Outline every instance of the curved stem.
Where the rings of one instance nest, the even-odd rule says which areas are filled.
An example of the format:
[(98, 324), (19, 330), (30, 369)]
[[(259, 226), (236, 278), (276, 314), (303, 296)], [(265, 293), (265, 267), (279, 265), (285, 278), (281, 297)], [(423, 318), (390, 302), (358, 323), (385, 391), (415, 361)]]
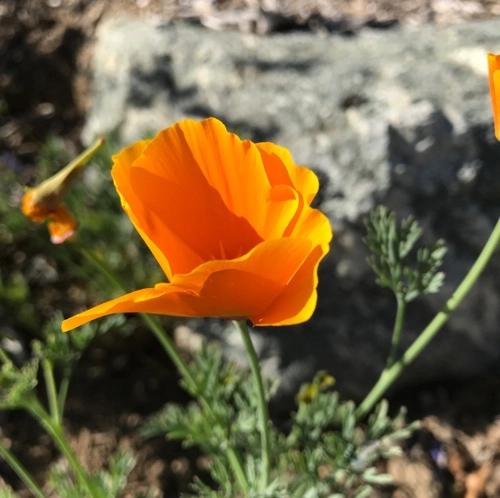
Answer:
[(475, 283), (484, 270), (486, 266), (500, 242), (500, 218), (479, 256), (461, 283), (443, 307), (397, 362), (389, 368), (384, 369), (380, 377), (375, 385), (358, 407), (356, 411), (356, 416), (359, 420), (371, 411), (371, 410), (387, 390), (396, 380), (408, 365), (412, 363), (415, 359), (435, 336), (446, 322), (451, 314), (459, 305)]
[(145, 313), (139, 313), (142, 319), (151, 330), (179, 371), (189, 390), (196, 392), (197, 386), (196, 382), (186, 364), (180, 355), (174, 343), (159, 323), (151, 316)]
[[(175, 344), (163, 328), (156, 319), (149, 315), (144, 313), (139, 313), (142, 319), (150, 329), (158, 340), (179, 371), (185, 383), (191, 391), (196, 393), (205, 409), (207, 410), (220, 426), (222, 425), (219, 419), (213, 410), (211, 405), (200, 391), (195, 380), (186, 364), (178, 352)], [(248, 483), (242, 463), (235, 449), (228, 444), (227, 452), (227, 456), (239, 487), (244, 496), (248, 496)], [(88, 261), (92, 263), (111, 281), (124, 292), (128, 292), (128, 290), (116, 275), (90, 251), (80, 246), (81, 251)]]
[(58, 397), (58, 406), (60, 419), (62, 420), (63, 415), (68, 391), (71, 377), (71, 367), (64, 367), (60, 384), (59, 392)]
[(108, 279), (118, 287), (125, 292), (129, 292), (128, 291), (120, 280), (116, 276), (99, 258), (95, 256), (95, 254), (88, 250), (80, 244), (74, 243), (86, 259), (99, 269)]
[(268, 487), (270, 476), (270, 456), (271, 450), (270, 446), (269, 417), (268, 406), (263, 383), (261, 372), (257, 355), (251, 339), (249, 330), (245, 322), (242, 320), (233, 322), (240, 332), (247, 352), (250, 366), (254, 380), (258, 406), (261, 429), (261, 451), (262, 467), (260, 492), (264, 492)]
[(56, 445), (69, 462), (75, 473), (80, 486), (88, 491), (88, 496), (94, 498), (95, 496), (93, 487), (86, 472), (81, 465), (63, 433), (61, 426), (57, 425), (51, 417), (40, 404), (37, 399), (33, 399), (26, 403), (26, 407), (41, 424), (50, 436)]
[(387, 361), (385, 368), (386, 369), (390, 368), (394, 364), (396, 357), (398, 348), (400, 343), (402, 330), (404, 321), (404, 317), (406, 309), (406, 303), (405, 296), (400, 293), (396, 293), (397, 307), (396, 316), (393, 331), (391, 342), (391, 349)]
[(59, 426), (61, 424), (61, 420), (57, 392), (52, 363), (46, 358), (42, 358), (42, 367), (46, 386), (48, 403), (51, 416), (55, 424)]
[(14, 471), (25, 485), (30, 491), (35, 498), (46, 498), (46, 496), (38, 485), (34, 480), (31, 475), (13, 454), (4, 446), (0, 443), (0, 456)]

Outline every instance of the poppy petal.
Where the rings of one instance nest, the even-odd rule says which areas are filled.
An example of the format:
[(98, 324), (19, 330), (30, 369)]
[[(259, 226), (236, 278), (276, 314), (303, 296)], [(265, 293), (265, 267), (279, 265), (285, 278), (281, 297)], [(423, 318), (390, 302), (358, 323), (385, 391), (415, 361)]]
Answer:
[(318, 191), (319, 187), (319, 182), (315, 173), (309, 169), (295, 164), (291, 154), (287, 149), (269, 142), (263, 142), (256, 145), (260, 152), (271, 185), (287, 185), (291, 186), (303, 196), (307, 204), (310, 205)]
[[(243, 257), (232, 261), (213, 261), (203, 264), (192, 273), (185, 275), (175, 275), (172, 282), (168, 284), (159, 284), (153, 289), (144, 289), (127, 294), (97, 306), (64, 321), (62, 330), (67, 331), (97, 318), (114, 313), (140, 312), (162, 314), (177, 316), (215, 316), (223, 318), (249, 318), (253, 321), (259, 321), (261, 315), (279, 296), (307, 260), (311, 251), (310, 241), (295, 239), (279, 239), (264, 242)], [(311, 298), (303, 292), (300, 297), (304, 300), (305, 307)]]
[(317, 246), (308, 256), (307, 258), (282, 292), (272, 304), (256, 319), (249, 317), (254, 324), (259, 326), (272, 325), (292, 325), (304, 322), (310, 319), (315, 309), (317, 300), (317, 292), (316, 290), (318, 282), (317, 271), (319, 264), (328, 251), (328, 246)]
[(30, 188), (24, 195), (22, 201), (21, 210), (24, 215), (31, 219), (31, 221), (38, 223), (42, 223), (47, 216), (47, 210), (42, 206), (34, 202), (34, 196), (35, 190)]
[(136, 161), (141, 155), (150, 142), (150, 140), (143, 140), (135, 143), (113, 156), (114, 166), (112, 170), (112, 176), (117, 190), (121, 200), (122, 207), (130, 218), (134, 226), (141, 236), (155, 257), (166, 276), (170, 280), (172, 275), (169, 263), (167, 259), (161, 250), (150, 237), (143, 227), (148, 226), (147, 220), (151, 218), (152, 214), (147, 212), (142, 203), (138, 198), (131, 184), (130, 177), (130, 171)]
[(47, 215), (51, 220), (47, 225), (51, 238), (51, 242), (54, 244), (61, 244), (72, 235), (73, 235), (78, 225), (78, 223), (67, 209), (63, 205), (59, 205), (58, 207)]
[(270, 190), (269, 198), (267, 208), (266, 221), (264, 226), (265, 230), (263, 233), (264, 239), (269, 240), (275, 238), (282, 238), (289, 230), (290, 225), (296, 217), (298, 212), (300, 212), (299, 208), (301, 204), (301, 199), (298, 193), (291, 187), (284, 185), (277, 185)]
[(306, 238), (312, 242), (313, 246), (329, 244), (332, 239), (333, 235), (330, 225), (329, 219), (321, 211), (314, 209), (304, 209), (301, 213), (291, 231), (289, 236), (295, 238)]
[[(265, 197), (269, 191), (269, 185), (258, 152), (253, 144), (241, 142), (235, 135), (220, 132), (221, 123), (213, 118), (199, 123), (189, 120), (161, 132), (144, 150), (132, 167), (123, 167), (122, 163), (116, 163), (113, 172), (117, 188), (126, 199), (130, 210), (139, 223), (143, 233), (151, 240), (169, 263), (170, 271), (166, 273), (170, 280), (172, 275), (178, 273), (187, 273), (205, 261), (217, 259), (234, 259), (246, 253), (263, 240), (254, 227), (259, 224), (265, 226), (266, 208)], [(232, 163), (224, 165), (230, 172), (225, 179), (222, 171), (211, 171), (218, 169), (210, 161), (217, 163), (223, 159)], [(261, 213), (253, 213), (258, 209), (252, 205), (260, 206)], [(134, 195), (128, 195), (131, 189)]]
[[(188, 146), (190, 154), (203, 178), (203, 184), (208, 184), (219, 193), (224, 204), (234, 213), (238, 216), (244, 217), (257, 230), (261, 227), (265, 217), (265, 201), (270, 184), (258, 149), (254, 143), (248, 140), (243, 141), (235, 134), (228, 132), (223, 123), (214, 118), (209, 118), (199, 122), (192, 120), (186, 120), (166, 130), (172, 142), (179, 144), (183, 143)], [(185, 148), (181, 146), (178, 150), (178, 159), (182, 165), (186, 159)]]
[(493, 54), (489, 53), (488, 58), (489, 82), (493, 111), (496, 138), (500, 141), (500, 55)]

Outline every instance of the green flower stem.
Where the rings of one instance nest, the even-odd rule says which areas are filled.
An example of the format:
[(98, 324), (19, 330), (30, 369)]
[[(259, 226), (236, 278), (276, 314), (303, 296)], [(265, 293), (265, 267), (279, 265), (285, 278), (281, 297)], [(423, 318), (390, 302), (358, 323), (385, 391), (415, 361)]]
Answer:
[(396, 293), (397, 304), (397, 308), (395, 321), (393, 331), (391, 342), (391, 349), (387, 361), (385, 368), (386, 370), (390, 368), (395, 362), (398, 349), (400, 343), (402, 330), (404, 321), (404, 317), (406, 309), (406, 303), (405, 296), (401, 293)]
[(27, 470), (25, 468), (11, 452), (4, 445), (0, 444), (0, 456), (15, 472), (21, 480), (30, 491), (35, 498), (46, 498), (46, 496)]
[(183, 359), (178, 352), (175, 344), (159, 323), (152, 316), (145, 313), (139, 313), (140, 316), (153, 333), (169, 356), (181, 374), (188, 388), (189, 389), (196, 392), (197, 388), (196, 382)]
[(261, 451), (262, 467), (260, 491), (263, 492), (267, 489), (270, 477), (270, 456), (271, 450), (270, 445), (269, 418), (268, 407), (260, 368), (258, 358), (254, 347), (252, 343), (249, 330), (244, 320), (233, 322), (240, 331), (248, 356), (250, 366), (255, 384), (255, 388), (257, 397), (261, 430)]
[(59, 426), (61, 425), (61, 416), (59, 408), (58, 398), (52, 362), (46, 358), (42, 358), (41, 363), (46, 387), (48, 403), (51, 416), (55, 424)]
[(89, 498), (97, 498), (88, 475), (81, 465), (79, 461), (70, 446), (64, 434), (61, 426), (56, 424), (50, 415), (45, 410), (36, 398), (32, 398), (31, 400), (27, 401), (26, 406), (27, 410), (38, 420), (50, 436), (56, 445), (69, 462), (74, 471), (80, 486), (86, 490)]
[(356, 416), (358, 420), (367, 415), (388, 389), (397, 379), (407, 366), (411, 364), (434, 337), (441, 328), (446, 322), (451, 314), (459, 305), (483, 272), (486, 266), (500, 242), (500, 218), (479, 256), (461, 283), (443, 307), (397, 362), (396, 362), (389, 368), (384, 369), (376, 384), (358, 407), (356, 411)]
[(71, 377), (72, 370), (71, 367), (66, 366), (63, 370), (60, 384), (59, 388), (58, 401), (58, 406), (60, 419), (62, 420), (63, 415), (68, 391)]
[[(196, 381), (189, 370), (186, 364), (178, 352), (174, 343), (169, 336), (154, 317), (144, 313), (138, 313), (153, 333), (178, 369), (184, 381), (189, 388), (198, 395), (205, 409), (209, 412), (219, 425), (222, 425), (212, 408), (197, 385)], [(227, 455), (235, 476), (238, 485), (244, 496), (248, 496), (248, 483), (242, 463), (234, 448), (228, 445), (227, 451)], [(80, 246), (80, 250), (87, 260), (95, 266), (111, 281), (124, 292), (128, 292), (125, 286), (115, 274), (100, 260), (91, 252)]]
[(75, 244), (86, 259), (96, 267), (103, 274), (113, 283), (124, 292), (128, 292), (128, 291), (123, 284), (109, 268), (92, 252), (88, 250), (80, 244)]

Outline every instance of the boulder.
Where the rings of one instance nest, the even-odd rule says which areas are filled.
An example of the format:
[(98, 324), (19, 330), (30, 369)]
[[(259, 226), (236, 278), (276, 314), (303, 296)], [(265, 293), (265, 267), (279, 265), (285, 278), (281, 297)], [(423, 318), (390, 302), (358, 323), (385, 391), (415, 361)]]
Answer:
[[(402, 217), (412, 213), (424, 227), (424, 240), (429, 243), (443, 237), (449, 247), (444, 266), (446, 281), (441, 293), (419, 299), (409, 306), (401, 347), (409, 345), (443, 305), (474, 262), (500, 214), (500, 145), (495, 142), (487, 78), (486, 52), (499, 50), (500, 20), (445, 26), (406, 26), (382, 30), (364, 28), (356, 36), (294, 32), (266, 37), (236, 32), (216, 32), (192, 25), (177, 23), (156, 26), (137, 19), (123, 17), (106, 20), (99, 26), (93, 66), (92, 103), (81, 138), (88, 143), (98, 134), (113, 132), (123, 146), (182, 119), (216, 116), (240, 136), (257, 141), (272, 141), (290, 149), (296, 162), (316, 170), (321, 183), (316, 205), (328, 215), (336, 233), (330, 253), (320, 268), (319, 302), (313, 318), (300, 326), (254, 329), (254, 339), (266, 374), (282, 378), (276, 404), (284, 408), (301, 383), (320, 369), (326, 369), (337, 379), (337, 389), (345, 396), (361, 399), (378, 377), (388, 354), (396, 302), (391, 292), (374, 285), (375, 276), (366, 262), (367, 250), (363, 243), (365, 216), (378, 204), (386, 205)], [(458, 379), (479, 374), (498, 365), (500, 350), (499, 257), (495, 258), (468, 297), (434, 340), (400, 380), (400, 386), (445, 379)], [(180, 331), (196, 330), (220, 340), (227, 356), (244, 361), (239, 338), (227, 323), (213, 320), (188, 320)]]

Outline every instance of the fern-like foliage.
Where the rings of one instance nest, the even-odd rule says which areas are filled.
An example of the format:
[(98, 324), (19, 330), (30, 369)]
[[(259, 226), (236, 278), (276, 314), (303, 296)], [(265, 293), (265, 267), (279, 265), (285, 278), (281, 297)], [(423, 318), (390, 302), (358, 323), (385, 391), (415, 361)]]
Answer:
[[(251, 447), (255, 456), (259, 454), (260, 437), (258, 431), (257, 407), (255, 405), (253, 386), (251, 379), (242, 377), (232, 364), (224, 363), (217, 349), (213, 346), (204, 346), (196, 355), (190, 367), (191, 373), (200, 387), (198, 391), (188, 389), (192, 394), (201, 395), (197, 400), (192, 402), (185, 407), (168, 403), (161, 411), (149, 418), (143, 427), (142, 434), (147, 437), (168, 434), (169, 438), (182, 440), (186, 446), (198, 445), (208, 454), (224, 453), (219, 450), (229, 444), (248, 453)], [(199, 400), (204, 398), (205, 402)]]
[[(367, 426), (362, 426), (357, 423), (355, 415), (355, 404), (351, 401), (341, 402), (337, 393), (314, 389), (317, 394), (310, 399), (298, 397), (298, 408), (292, 421), (292, 428), (289, 434), (281, 437), (281, 475), (291, 475), (288, 487), (291, 497), (344, 497), (361, 498), (372, 495), (373, 486), (391, 483), (391, 476), (379, 472), (375, 466), (380, 460), (389, 458), (402, 452), (398, 443), (409, 437), (416, 426), (406, 426), (404, 419), (405, 413), (402, 409), (394, 419), (387, 416), (387, 401), (380, 403), (368, 421)], [(311, 385), (319, 384), (323, 376), (321, 372)], [(308, 384), (305, 389), (311, 390)]]
[(12, 362), (7, 362), (2, 365), (0, 372), (0, 409), (14, 409), (26, 406), (26, 402), (34, 395), (33, 391), (37, 383), (38, 361), (36, 358), (24, 364), (21, 368), (17, 368)]
[(96, 323), (91, 322), (79, 328), (77, 333), (61, 333), (61, 323), (63, 319), (61, 312), (56, 312), (44, 326), (42, 330), (43, 341), (33, 341), (32, 344), (34, 350), (38, 356), (45, 358), (55, 365), (66, 367), (71, 367), (77, 362), (92, 340), (96, 337), (104, 334), (114, 327), (118, 327), (123, 324), (125, 320), (122, 314), (114, 315), (105, 318)]
[(411, 216), (405, 219), (398, 225), (395, 214), (389, 211), (383, 206), (379, 206), (371, 212), (366, 221), (367, 235), (364, 240), (373, 254), (368, 258), (368, 262), (378, 276), (377, 281), (379, 285), (391, 288), (395, 294), (403, 297), (407, 303), (424, 294), (437, 293), (443, 284), (444, 274), (440, 270), (446, 250), (443, 240), (439, 240), (431, 247), (423, 247), (416, 250), (416, 261), (413, 265), (408, 261), (416, 244), (422, 233), (422, 229), (415, 219)]
[(333, 383), (333, 378), (321, 371), (310, 384), (303, 386), (297, 398), (297, 410), (292, 418), (290, 431), (286, 434), (271, 426), (271, 483), (264, 493), (257, 489), (261, 465), (260, 454), (260, 440), (256, 407), (253, 400), (253, 384), (249, 374), (239, 372), (231, 365), (223, 363), (219, 351), (214, 347), (204, 347), (196, 354), (191, 368), (205, 390), (198, 393), (210, 407), (199, 401), (193, 401), (186, 408), (169, 403), (158, 413), (149, 418), (142, 430), (143, 435), (150, 437), (161, 435), (180, 440), (187, 446), (196, 445), (209, 457), (211, 463), (209, 471), (213, 480), (217, 485), (216, 489), (196, 478), (193, 486), (194, 496), (208, 498), (238, 498), (238, 494), (226, 449), (230, 445), (236, 449), (244, 466), (250, 489), (249, 496), (257, 498), (325, 498), (338, 497), (361, 498), (370, 496), (374, 485), (382, 485), (391, 482), (390, 476), (379, 472), (375, 466), (381, 459), (390, 457), (401, 452), (398, 442), (408, 437), (415, 427), (405, 425), (403, 410), (394, 419), (388, 416), (387, 402), (382, 402), (369, 419), (366, 426), (361, 426), (355, 418), (355, 403), (340, 401), (338, 394), (328, 390)]
[[(95, 497), (102, 498), (113, 498), (118, 497), (125, 487), (128, 476), (134, 467), (136, 462), (131, 453), (127, 451), (121, 450), (111, 457), (107, 470), (101, 470), (91, 477), (92, 486)], [(48, 482), (56, 494), (60, 498), (81, 498), (87, 495), (86, 490), (82, 489), (74, 479), (66, 461), (61, 461), (51, 466), (48, 477)]]

